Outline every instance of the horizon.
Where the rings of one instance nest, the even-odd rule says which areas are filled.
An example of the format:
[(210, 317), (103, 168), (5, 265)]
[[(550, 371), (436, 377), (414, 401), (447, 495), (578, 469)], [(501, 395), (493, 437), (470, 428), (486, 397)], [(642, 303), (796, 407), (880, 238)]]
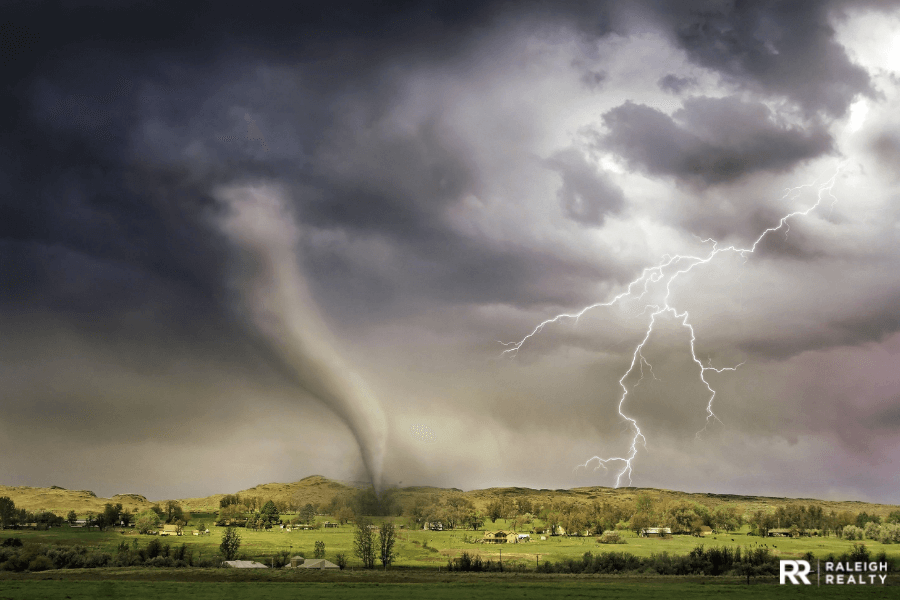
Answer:
[(0, 447), (3, 484), (140, 490), (142, 496), (203, 497), (208, 489), (246, 489), (253, 480), (285, 481), (302, 472), (328, 472), (337, 480), (371, 481), (377, 490), (400, 482), (474, 490), (508, 482), (545, 489), (618, 486), (774, 497), (836, 498), (900, 505), (900, 234), (900, 116), (900, 3), (839, 0), (807, 4), (556, 2), (412, 2), (394, 6), (314, 1), (263, 9), (224, 1), (182, 16), (181, 6), (166, 0), (151, 5), (99, 2), (15, 3), (4, 16), (18, 37), (1, 51), (7, 71), (0, 154)]

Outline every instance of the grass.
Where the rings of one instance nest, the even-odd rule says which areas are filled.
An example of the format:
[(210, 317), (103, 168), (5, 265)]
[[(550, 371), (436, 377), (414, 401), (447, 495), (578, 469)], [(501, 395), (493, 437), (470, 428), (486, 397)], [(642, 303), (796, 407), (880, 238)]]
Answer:
[[(538, 598), (543, 599), (570, 598), (620, 598), (667, 599), (684, 597), (699, 598), (780, 598), (784, 597), (849, 598), (894, 598), (897, 592), (896, 586), (781, 586), (771, 578), (748, 585), (734, 578), (664, 577), (571, 576), (490, 574), (417, 574), (409, 576), (393, 571), (385, 573), (375, 572), (303, 573), (279, 571), (256, 572), (219, 570), (128, 570), (95, 569), (90, 571), (54, 571), (37, 574), (24, 574), (0, 581), (0, 598), (12, 600), (68, 598), (72, 600), (95, 600), (99, 598), (176, 599), (187, 597), (197, 600), (228, 598), (255, 598), (267, 600), (306, 598), (337, 600), (346, 598), (447, 600), (459, 598), (484, 599)], [(210, 581), (210, 573), (220, 577)]]
[[(395, 550), (399, 555), (394, 564), (405, 568), (444, 568), (449, 560), (465, 552), (481, 556), (483, 560), (502, 560), (505, 567), (533, 570), (538, 560), (555, 562), (570, 558), (579, 558), (586, 552), (626, 552), (643, 558), (666, 551), (673, 555), (684, 555), (698, 545), (713, 546), (743, 547), (767, 544), (774, 555), (780, 558), (799, 558), (810, 551), (819, 559), (831, 554), (839, 555), (852, 549), (853, 542), (832, 537), (776, 538), (759, 538), (742, 533), (720, 534), (703, 538), (676, 536), (669, 539), (640, 538), (629, 532), (624, 532), (626, 544), (598, 544), (593, 537), (575, 537), (553, 536), (542, 542), (537, 535), (528, 543), (489, 545), (474, 542), (483, 537), (483, 532), (456, 530), (439, 532), (399, 529)], [(353, 525), (346, 525), (338, 528), (288, 532), (277, 529), (262, 531), (239, 529), (242, 541), (239, 553), (245, 558), (269, 564), (271, 557), (282, 550), (312, 558), (315, 541), (325, 542), (326, 558), (334, 561), (336, 553), (343, 552), (350, 558), (350, 566), (359, 566), (353, 554)], [(155, 536), (142, 536), (130, 529), (125, 533), (112, 531), (102, 532), (64, 526), (47, 531), (7, 530), (0, 532), (0, 538), (16, 537), (27, 543), (89, 546), (112, 554), (123, 540), (131, 546), (135, 540), (143, 547)], [(185, 543), (192, 552), (195, 560), (219, 557), (219, 545), (225, 528), (212, 526), (212, 516), (198, 514), (184, 530), (189, 534), (161, 540), (174, 546)], [(883, 550), (891, 557), (900, 558), (900, 545), (883, 544), (865, 539), (866, 547), (874, 554)], [(189, 533), (198, 522), (207, 523), (211, 532), (209, 536), (194, 536)], [(499, 520), (488, 529), (506, 528), (507, 522)]]

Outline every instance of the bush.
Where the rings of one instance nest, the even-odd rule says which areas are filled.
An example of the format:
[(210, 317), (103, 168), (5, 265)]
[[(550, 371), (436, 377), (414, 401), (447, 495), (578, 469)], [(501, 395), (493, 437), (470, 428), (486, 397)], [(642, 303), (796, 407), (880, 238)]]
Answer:
[(852, 525), (848, 525), (843, 528), (842, 534), (842, 538), (846, 540), (860, 540), (864, 539), (864, 531), (862, 528)]
[(338, 553), (335, 557), (335, 564), (342, 570), (347, 566), (348, 562), (348, 558), (345, 553)]
[(597, 543), (606, 544), (625, 544), (626, 542), (623, 536), (617, 531), (610, 530), (605, 532), (597, 539)]
[(53, 561), (45, 555), (39, 555), (32, 560), (28, 565), (28, 571), (43, 571), (53, 569), (55, 569), (55, 565)]

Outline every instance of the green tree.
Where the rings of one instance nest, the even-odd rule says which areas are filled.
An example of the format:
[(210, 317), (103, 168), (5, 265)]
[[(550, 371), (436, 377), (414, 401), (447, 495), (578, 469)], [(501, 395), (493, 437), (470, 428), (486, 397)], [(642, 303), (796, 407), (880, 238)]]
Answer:
[(314, 557), (317, 559), (321, 559), (325, 557), (325, 545), (323, 541), (317, 540), (314, 546)]
[(147, 534), (158, 529), (160, 522), (160, 516), (154, 511), (148, 509), (138, 514), (135, 521), (135, 527), (140, 534)]
[(77, 515), (74, 510), (70, 510), (67, 515), (66, 521), (71, 525), (74, 525), (77, 520)]
[[(171, 500), (167, 501), (163, 511), (165, 520), (167, 524), (177, 523), (186, 524), (189, 516), (185, 514), (181, 505), (175, 501)], [(160, 514), (161, 518), (164, 516)]]
[(374, 536), (373, 531), (370, 527), (371, 521), (363, 516), (356, 519), (356, 528), (354, 532), (354, 553), (361, 561), (364, 567), (369, 569), (374, 568), (375, 557)]
[(234, 560), (241, 545), (241, 536), (234, 527), (228, 527), (224, 533), (221, 540), (220, 549), (221, 554), (225, 557), (225, 560)]
[(16, 510), (14, 502), (7, 496), (0, 497), (0, 528), (5, 528), (13, 524)]
[(396, 532), (393, 523), (383, 522), (380, 527), (379, 532), (379, 558), (385, 569), (391, 564), (396, 555), (393, 551), (396, 539)]
[(342, 571), (347, 566), (348, 562), (347, 555), (342, 552), (335, 555), (335, 563)]
[(278, 509), (273, 501), (269, 500), (265, 504), (260, 511), (260, 519), (264, 526), (270, 526), (280, 522), (280, 517)]
[(106, 503), (103, 511), (98, 517), (97, 522), (101, 530), (116, 525), (119, 521), (119, 515), (122, 510), (122, 504), (118, 502), (115, 506), (110, 503)]
[(299, 515), (300, 519), (307, 524), (310, 524), (315, 517), (315, 510), (311, 503), (308, 503), (300, 510)]

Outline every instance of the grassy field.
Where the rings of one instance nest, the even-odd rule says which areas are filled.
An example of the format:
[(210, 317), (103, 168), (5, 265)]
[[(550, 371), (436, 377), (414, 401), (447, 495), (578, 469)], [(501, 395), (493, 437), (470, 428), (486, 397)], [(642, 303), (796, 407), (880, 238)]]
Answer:
[[(675, 555), (684, 555), (699, 544), (706, 546), (740, 546), (767, 545), (775, 556), (781, 558), (798, 558), (811, 551), (819, 559), (831, 554), (839, 555), (850, 550), (854, 543), (833, 537), (765, 538), (749, 536), (742, 532), (698, 538), (690, 536), (675, 536), (669, 539), (640, 538), (631, 533), (625, 533), (626, 544), (599, 545), (593, 537), (575, 537), (553, 536), (542, 542), (537, 535), (528, 543), (487, 545), (476, 542), (483, 537), (483, 532), (457, 530), (440, 532), (402, 529), (399, 533), (395, 549), (399, 556), (394, 564), (399, 567), (444, 568), (449, 560), (464, 552), (480, 555), (484, 560), (503, 561), (505, 568), (534, 570), (537, 561), (558, 561), (569, 558), (578, 558), (588, 551), (594, 553), (614, 551), (645, 557), (663, 552)], [(240, 554), (247, 558), (269, 564), (271, 557), (281, 551), (311, 557), (316, 540), (325, 542), (326, 558), (333, 561), (338, 552), (349, 555), (351, 567), (359, 563), (353, 556), (353, 526), (346, 525), (338, 528), (288, 532), (277, 529), (266, 531), (239, 530), (242, 539)], [(121, 541), (144, 546), (155, 536), (142, 536), (130, 529), (125, 532), (88, 530), (65, 526), (47, 531), (7, 530), (0, 532), (0, 538), (15, 537), (24, 542), (95, 547), (113, 554)], [(193, 521), (209, 524), (210, 536), (188, 535), (164, 538), (163, 542), (175, 546), (184, 543), (191, 549), (195, 560), (218, 557), (218, 547), (225, 529), (211, 525), (212, 515), (196, 514)], [(880, 543), (866, 539), (865, 545), (874, 554), (884, 550), (889, 556), (900, 558), (900, 545)], [(488, 527), (500, 529), (507, 526), (506, 521), (500, 520)], [(190, 532), (192, 524), (185, 529)]]
[(897, 596), (897, 586), (781, 586), (772, 578), (755, 582), (749, 586), (737, 579), (688, 577), (548, 576), (500, 574), (406, 574), (396, 571), (385, 573), (374, 572), (302, 573), (286, 571), (240, 571), (183, 569), (179, 570), (96, 569), (87, 571), (49, 572), (38, 574), (20, 574), (12, 578), (0, 579), (0, 599), (48, 599), (95, 600), (100, 598), (169, 599), (191, 598), (197, 600), (228, 598), (248, 598), (274, 600), (299, 598), (332, 599), (356, 598), (377, 599), (442, 599), (581, 598), (663, 599), (680, 598), (789, 598), (804, 597), (829, 598), (893, 598)]

